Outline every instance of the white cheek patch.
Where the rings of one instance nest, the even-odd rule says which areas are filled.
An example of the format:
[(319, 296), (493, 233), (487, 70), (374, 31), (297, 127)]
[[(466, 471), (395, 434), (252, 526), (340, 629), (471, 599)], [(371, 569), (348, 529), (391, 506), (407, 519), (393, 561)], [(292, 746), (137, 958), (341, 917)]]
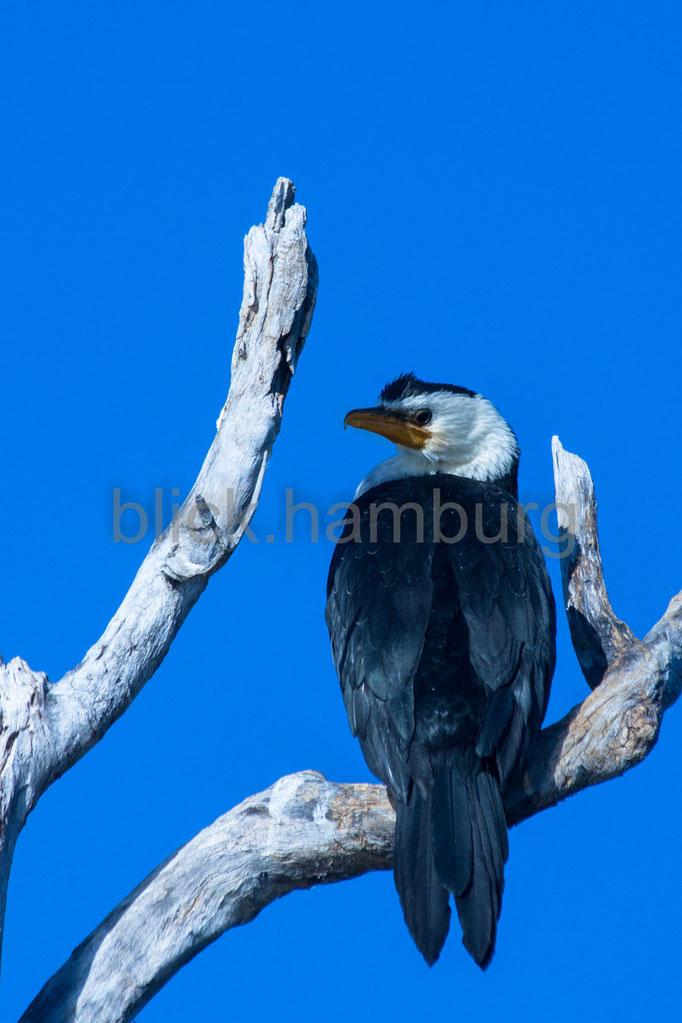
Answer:
[(431, 435), (422, 450), (416, 451), (398, 447), (399, 454), (379, 464), (361, 484), (358, 494), (379, 483), (412, 475), (444, 472), (485, 481), (502, 478), (510, 472), (520, 452), (513, 431), (491, 403), (480, 395), (471, 396), (448, 391), (439, 391), (429, 394), (413, 395), (401, 400), (382, 402), (386, 409), (414, 412), (428, 407), (433, 417), (426, 427)]

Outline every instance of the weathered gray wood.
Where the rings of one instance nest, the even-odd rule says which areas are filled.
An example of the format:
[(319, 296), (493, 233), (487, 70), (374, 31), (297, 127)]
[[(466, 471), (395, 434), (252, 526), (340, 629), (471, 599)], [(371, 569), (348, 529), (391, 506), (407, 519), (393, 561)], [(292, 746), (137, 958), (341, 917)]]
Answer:
[(640, 762), (651, 750), (657, 741), (662, 715), (665, 709), (664, 696), (674, 674), (675, 686), (679, 686), (679, 667), (673, 667), (682, 654), (682, 628), (678, 628), (656, 649), (649, 643), (634, 643), (609, 668), (601, 684), (580, 704), (574, 707), (562, 720), (542, 730), (533, 758), (521, 781), (505, 795), (505, 807), (509, 824), (517, 823), (585, 788), (612, 779)]
[(334, 785), (315, 772), (309, 771), (283, 778), (266, 791), (251, 797), (212, 824), (162, 864), (131, 893), (74, 952), (59, 972), (48, 982), (22, 1018), (22, 1023), (119, 1023), (130, 1020), (180, 967), (227, 929), (251, 921), (268, 903), (289, 892), (316, 884), (342, 880), (390, 866), (394, 817), (383, 787), (368, 785)]
[[(132, 892), (73, 954), (46, 985), (20, 1023), (126, 1023), (181, 966), (227, 929), (248, 922), (268, 903), (288, 892), (391, 867), (394, 817), (383, 786), (330, 784), (313, 771), (284, 778), (265, 793), (251, 797), (188, 843)], [(655, 744), (664, 707), (679, 694), (682, 653), (682, 594), (643, 643), (632, 647), (615, 662), (600, 686), (560, 722), (545, 729), (526, 775), (504, 796), (509, 824), (517, 823), (588, 786), (608, 780), (640, 762)]]
[(557, 514), (560, 529), (564, 536), (564, 556), (560, 561), (563, 591), (569, 627), (574, 648), (584, 675), (591, 688), (595, 688), (601, 681), (609, 664), (630, 645), (635, 638), (627, 625), (617, 618), (611, 606), (604, 581), (597, 527), (597, 506), (592, 479), (586, 463), (576, 455), (565, 451), (558, 437), (552, 437)]
[[(153, 545), (125, 599), (104, 634), (76, 668), (54, 686), (18, 658), (0, 668), (0, 911), (4, 902), (14, 845), (27, 816), (47, 786), (92, 747), (126, 708), (163, 659), (179, 627), (210, 578), (234, 550), (254, 510), (272, 445), (280, 425), (284, 398), (310, 324), (317, 286), (316, 268), (305, 237), (305, 210), (293, 204), (293, 185), (280, 178), (270, 203), (266, 224), (252, 229), (245, 242), (245, 285), (228, 399), (218, 421), (218, 432), (195, 485), (172, 527)], [(132, 892), (83, 943), (46, 985), (22, 1018), (27, 1023), (112, 1023), (129, 1020), (181, 966), (227, 929), (250, 920), (269, 902), (291, 891), (391, 866), (394, 816), (382, 786), (331, 784), (314, 771), (288, 777), (226, 814), (168, 859)], [(663, 617), (641, 642), (613, 613), (603, 580), (592, 480), (584, 461), (564, 450), (556, 437), (553, 446), (558, 513), (570, 554), (562, 562), (565, 604), (577, 657), (593, 692), (561, 721), (544, 729), (526, 773), (504, 794), (507, 818), (513, 825), (588, 786), (608, 780), (640, 762), (656, 743), (663, 714), (682, 690), (682, 592), (674, 599)]]
[(224, 564), (238, 543), (258, 501), (264, 471), (281, 422), (284, 400), (311, 323), (317, 288), (317, 268), (305, 236), (306, 209), (294, 203), (294, 185), (281, 177), (274, 188), (265, 223), (249, 230), (244, 247), (244, 291), (227, 400), (219, 420), (217, 432), (195, 484), (170, 528), (153, 544), (122, 603), (104, 633), (77, 666), (53, 686), (18, 658), (0, 668), (0, 943), (8, 877), (15, 842), (27, 816), (47, 787), (91, 748), (126, 709), (163, 660), (181, 624), (215, 572)]
[[(288, 777), (228, 813), (163, 864), (111, 913), (45, 986), (20, 1023), (125, 1023), (181, 966), (227, 929), (249, 921), (269, 902), (291, 891), (391, 867), (394, 817), (383, 786), (333, 785), (312, 771)], [(639, 763), (655, 745), (664, 711), (678, 698), (682, 684), (682, 593), (673, 599), (664, 616), (643, 640), (627, 639), (610, 609), (603, 581), (596, 529), (596, 506), (591, 479), (586, 464), (563, 450), (556, 439), (554, 444), (558, 502), (576, 501), (571, 526), (575, 543), (571, 573), (567, 573), (566, 607), (590, 623), (600, 649), (609, 651), (609, 664), (600, 685), (561, 721), (544, 729), (525, 775), (504, 793), (508, 824), (516, 824), (586, 787), (607, 781)]]
[(567, 555), (561, 562), (564, 600), (572, 641), (584, 676), (594, 691), (583, 703), (573, 708), (560, 722), (543, 729), (533, 758), (521, 782), (504, 797), (509, 823), (516, 823), (584, 788), (607, 781), (639, 763), (656, 744), (663, 712), (678, 698), (682, 684), (682, 593), (672, 600), (665, 614), (641, 642), (612, 610), (604, 581), (597, 527), (597, 506), (592, 478), (585, 461), (565, 450), (556, 436), (552, 441), (557, 509), (560, 527), (564, 533)]

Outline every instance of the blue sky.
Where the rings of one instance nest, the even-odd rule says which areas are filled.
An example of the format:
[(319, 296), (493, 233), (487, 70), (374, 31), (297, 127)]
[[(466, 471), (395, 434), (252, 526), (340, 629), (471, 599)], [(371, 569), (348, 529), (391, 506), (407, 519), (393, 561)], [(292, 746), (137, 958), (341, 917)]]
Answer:
[[(124, 593), (147, 547), (112, 543), (112, 490), (149, 505), (155, 488), (188, 490), (202, 461), (225, 396), (241, 291), (242, 235), (261, 218), (277, 175), (291, 176), (309, 213), (309, 238), (320, 264), (320, 293), (312, 332), (291, 390), (254, 529), (280, 535), (275, 545), (244, 543), (195, 607), (159, 672), (100, 745), (45, 795), (19, 841), (10, 888), (3, 967), (3, 1019), (16, 1019), (43, 983), (101, 918), (158, 862), (236, 802), (291, 771), (312, 767), (339, 781), (370, 778), (345, 718), (322, 615), (329, 543), (281, 542), (285, 489), (323, 506), (346, 499), (371, 465), (392, 452), (379, 438), (341, 429), (346, 410), (371, 403), (385, 380), (405, 370), (481, 390), (506, 414), (522, 441), (521, 494), (530, 501), (552, 498), (551, 434), (588, 460), (596, 482), (607, 580), (615, 609), (642, 636), (682, 585), (678, 516), (682, 491), (678, 455), (681, 327), (682, 147), (679, 125), (682, 16), (674, 3), (234, 5), (215, 3), (7, 4), (0, 11), (0, 94), (2, 107), (0, 327), (2, 338), (2, 655), (20, 655), (55, 680), (97, 639)], [(626, 1021), (674, 1015), (679, 1004), (680, 714), (672, 709), (651, 758), (625, 778), (591, 790), (513, 830), (497, 956), (484, 976), (463, 953), (455, 927), (440, 962), (429, 972), (409, 940), (388, 873), (288, 897), (208, 949), (167, 985), (138, 1018), (146, 1023), (239, 1018), (315, 1021), (445, 1018)], [(587, 694), (562, 621), (550, 721)]]

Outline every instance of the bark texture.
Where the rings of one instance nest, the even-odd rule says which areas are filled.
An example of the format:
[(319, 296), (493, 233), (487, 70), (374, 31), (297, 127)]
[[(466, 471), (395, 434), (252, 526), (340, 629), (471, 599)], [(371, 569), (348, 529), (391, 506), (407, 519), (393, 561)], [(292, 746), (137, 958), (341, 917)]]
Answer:
[(75, 951), (61, 970), (47, 984), (22, 1018), (23, 1023), (62, 1023), (77, 1020), (81, 1023), (120, 1023), (131, 1020), (173, 973), (227, 929), (249, 922), (268, 904), (283, 894), (319, 883), (338, 881), (390, 866), (394, 817), (383, 788), (371, 785), (335, 785), (316, 772), (308, 771), (285, 777), (264, 792), (250, 797), (211, 825), (165, 861), (129, 895)]
[[(126, 1023), (183, 964), (227, 929), (250, 921), (265, 905), (288, 892), (392, 867), (394, 814), (382, 785), (334, 785), (310, 770), (283, 778), (264, 793), (251, 797), (207, 828), (158, 868), (113, 911), (48, 982), (22, 1018), (21, 1023)], [(508, 823), (512, 826), (589, 786), (609, 780), (639, 763), (655, 745), (664, 711), (678, 698), (682, 684), (682, 593), (673, 599), (663, 617), (641, 642), (616, 617), (607, 598), (599, 550), (594, 490), (587, 465), (553, 439), (557, 503), (565, 505), (560, 522), (571, 554), (564, 572), (565, 603), (581, 666), (605, 663), (601, 680), (587, 698), (560, 721), (544, 729), (526, 772), (504, 795)]]
[(576, 455), (566, 451), (555, 436), (552, 442), (558, 522), (564, 537), (564, 556), (560, 561), (564, 601), (574, 649), (588, 685), (594, 689), (602, 680), (609, 664), (632, 643), (635, 637), (627, 625), (617, 618), (611, 606), (604, 581), (597, 527), (597, 507), (592, 479), (585, 462)]
[[(280, 178), (271, 199), (265, 224), (252, 229), (245, 240), (244, 292), (228, 397), (217, 424), (218, 430), (195, 485), (169, 530), (155, 542), (109, 627), (79, 665), (53, 686), (18, 658), (0, 668), (0, 914), (4, 903), (14, 845), (27, 816), (47, 786), (89, 750), (128, 706), (159, 665), (183, 621), (212, 576), (236, 547), (255, 508), (270, 452), (280, 426), (284, 399), (311, 322), (317, 286), (316, 266), (305, 236), (305, 210), (293, 202), (293, 184)], [(294, 890), (391, 867), (394, 815), (382, 785), (332, 784), (313, 770), (288, 776), (224, 815), (167, 859), (116, 907), (47, 983), (21, 1019), (23, 1023), (127, 1023), (181, 966), (226, 930), (249, 921), (269, 902)], [(607, 596), (599, 548), (594, 489), (587, 465), (553, 439), (553, 452), (559, 521), (567, 555), (562, 561), (564, 599), (576, 656), (592, 692), (562, 720), (544, 729), (525, 773), (504, 795), (508, 822), (514, 825), (588, 786), (606, 781), (640, 762), (655, 745), (664, 711), (678, 698), (682, 684), (682, 593), (675, 597), (661, 619), (641, 642), (614, 613)]]
[(18, 658), (0, 667), (0, 943), (9, 873), (16, 840), (31, 810), (47, 787), (95, 745), (141, 690), (163, 660), (182, 623), (213, 575), (227, 560), (239, 542), (258, 500), (266, 466), (281, 423), (284, 401), (311, 323), (317, 289), (317, 265), (306, 240), (306, 209), (294, 203), (294, 185), (280, 177), (270, 200), (265, 224), (252, 228), (244, 241), (244, 292), (234, 353), (229, 391), (213, 442), (195, 484), (168, 531), (153, 544), (122, 603), (102, 636), (85, 655), (81, 663), (54, 685)]

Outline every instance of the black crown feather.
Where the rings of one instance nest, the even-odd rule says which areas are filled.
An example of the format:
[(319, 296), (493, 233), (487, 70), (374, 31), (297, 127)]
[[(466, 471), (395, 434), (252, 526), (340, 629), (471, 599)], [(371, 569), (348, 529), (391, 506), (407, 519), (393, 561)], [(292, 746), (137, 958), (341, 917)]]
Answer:
[(399, 376), (382, 389), (380, 396), (380, 401), (396, 401), (423, 394), (430, 394), (443, 391), (475, 397), (477, 393), (466, 388), (450, 384), (424, 382), (411, 372)]

